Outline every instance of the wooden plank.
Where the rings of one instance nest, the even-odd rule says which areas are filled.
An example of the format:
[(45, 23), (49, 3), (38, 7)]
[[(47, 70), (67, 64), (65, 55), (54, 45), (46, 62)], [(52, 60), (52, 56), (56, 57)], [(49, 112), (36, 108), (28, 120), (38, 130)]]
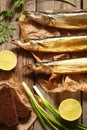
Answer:
[[(24, 6), (24, 10), (28, 10), (28, 11), (35, 11), (36, 10), (36, 0), (27, 0), (25, 6)], [(25, 53), (25, 57), (27, 57), (27, 61), (26, 58), (25, 58), (25, 64), (28, 64), (33, 62), (33, 58), (31, 56), (29, 57), (29, 52), (28, 51), (26, 56), (26, 53)], [(26, 81), (27, 78), (27, 82), (30, 86), (33, 86), (33, 83), (32, 80), (29, 79), (29, 75), (28, 75), (28, 69), (26, 74), (27, 74), (24, 81)], [(34, 130), (34, 124), (29, 128), (29, 130)], [(24, 61), (24, 58), (23, 58), (23, 61)], [(28, 56), (28, 57), (27, 56)], [(33, 79), (34, 79), (34, 78)]]
[(80, 9), (80, 3), (81, 5), (80, 0), (69, 0), (77, 6), (75, 7), (66, 3), (62, 3), (61, 5), (61, 9), (68, 10), (69, 10), (73, 9), (71, 10)]
[(70, 1), (76, 5), (76, 7), (72, 7), (74, 6), (67, 4), (69, 3), (65, 3), (60, 1), (54, 0), (55, 1), (51, 0), (47, 0), (49, 1), (43, 0), (38, 0), (37, 3), (37, 10), (40, 11), (53, 10), (61, 10), (61, 9), (65, 10), (69, 10), (74, 9), (72, 10), (79, 9), (80, 9), (80, 0), (72, 0)]
[[(47, 11), (58, 10), (59, 9), (60, 10), (61, 5), (60, 7), (61, 2), (59, 1), (51, 0), (45, 1), (47, 0), (37, 0), (37, 11)], [(55, 95), (53, 94), (47, 94), (44, 90), (39, 87), (39, 88), (42, 93), (46, 98), (54, 107), (58, 106), (57, 103), (58, 99), (56, 102), (56, 93)], [(39, 130), (43, 130), (39, 122), (37, 121), (34, 125), (34, 130), (38, 130), (37, 129)], [(52, 130), (52, 128), (48, 128), (48, 130)]]
[[(80, 9), (80, 4), (79, 0), (76, 1), (74, 0), (71, 1), (76, 4), (76, 7), (72, 7), (71, 5), (63, 3), (59, 1), (47, 0), (49, 1), (41, 0), (37, 0), (37, 10), (39, 11), (54, 10), (61, 10), (65, 9), (63, 10), (67, 9), (65, 10), (70, 9)], [(73, 93), (67, 92), (66, 92), (59, 94), (60, 93), (56, 94), (48, 94), (44, 92), (41, 88), (39, 88), (48, 101), (55, 107), (57, 108), (59, 104), (62, 100), (70, 97), (75, 98), (80, 101), (80, 92)], [(34, 126), (34, 130), (39, 128), (40, 126), (38, 125), (40, 125), (37, 121)], [(41, 127), (40, 130), (42, 130)], [(50, 128), (48, 129), (50, 130)]]
[[(31, 86), (33, 85), (33, 77), (32, 80), (30, 77), (29, 79), (28, 70), (25, 72), (25, 70), (23, 70), (23, 66), (24, 66), (29, 63), (32, 63), (33, 61), (33, 59), (30, 53), (25, 51), (26, 50), (22, 50), (21, 48), (16, 47), (16, 46), (11, 44), (10, 41), (9, 39), (9, 41), (4, 43), (5, 44), (0, 45), (0, 50), (5, 50), (3, 49), (12, 50), (17, 56), (17, 62), (18, 60), (17, 65), (16, 67), (13, 71), (18, 79), (22, 82), (23, 81), (24, 81)], [(14, 21), (16, 20), (14, 19), (8, 24), (12, 24), (15, 28), (13, 39), (18, 39), (20, 36), (20, 30), (18, 22)], [(13, 0), (6, 1), (8, 0), (0, 0), (0, 11), (8, 9), (8, 7), (12, 6), (10, 5), (12, 1)], [(36, 5), (35, 7), (35, 0), (33, 0), (33, 2), (30, 6), (30, 0), (27, 0), (26, 5), (25, 3), (25, 7), (26, 9), (30, 7), (31, 10), (35, 9)], [(33, 130), (33, 124), (30, 129), (28, 130)]]
[[(32, 80), (34, 77), (31, 79), (28, 74), (28, 69), (26, 72), (22, 69), (25, 64), (26, 66), (26, 64), (34, 62), (34, 61), (30, 53), (20, 48), (18, 48), (15, 46), (11, 44), (10, 45), (10, 41), (4, 44), (0, 45), (0, 50), (6, 49), (11, 50), (16, 54), (18, 58), (18, 62), (16, 68), (15, 67), (14, 71), (17, 77), (21, 82), (24, 81), (31, 86), (33, 85), (33, 81)], [(74, 9), (80, 9), (81, 5), (80, 0), (70, 0), (77, 5), (75, 6), (77, 7), (72, 7), (71, 5), (63, 3), (59, 1), (50, 0), (46, 1), (48, 0), (27, 0), (27, 1), (24, 7), (24, 10), (36, 11), (36, 10), (40, 11), (53, 10), (62, 10), (62, 9), (66, 10), (67, 8), (67, 10)], [(70, 97), (74, 98), (80, 101), (81, 103), (81, 100), (83, 100), (82, 104), (83, 108), (83, 114), (82, 119), (84, 124), (87, 124), (87, 95), (86, 93), (82, 93), (81, 95), (80, 91), (78, 92), (73, 93), (69, 92), (64, 92), (60, 94), (59, 93), (55, 94), (47, 94), (44, 90), (39, 87), (41, 91), (43, 94), (52, 105), (57, 108), (62, 100), (63, 100)], [(0, 11), (3, 10), (7, 9), (9, 7), (10, 3), (11, 0), (7, 1), (8, 0), (0, 0)], [(15, 26), (16, 30), (14, 32), (14, 37), (13, 37), (14, 39), (19, 38), (20, 33), (20, 29), (18, 23), (13, 20), (11, 24), (13, 24)], [(40, 124), (38, 120), (31, 126), (32, 127), (28, 130), (43, 130), (43, 129)], [(83, 0), (83, 5), (84, 9), (87, 9), (87, 0)], [(27, 75), (25, 77), (24, 73), (25, 74)], [(47, 129), (50, 130), (51, 130), (51, 128)], [(81, 97), (82, 95), (82, 98)]]
[[(72, 98), (77, 99), (81, 104), (81, 92), (79, 91), (77, 92), (68, 92), (60, 93), (60, 102), (65, 99), (70, 98)], [(80, 0), (71, 0), (71, 2), (72, 2), (77, 6), (75, 7), (74, 7), (70, 5), (62, 3), (62, 7), (61, 8), (65, 10), (71, 10), (69, 9), (76, 10), (80, 9), (81, 6), (79, 5), (81, 4)], [(81, 121), (81, 117), (79, 121), (80, 123)]]
[(5, 10), (7, 6), (7, 1), (5, 0), (0, 0), (0, 11)]
[(27, 0), (25, 6), (24, 5), (24, 10), (35, 11), (36, 9), (36, 0)]
[(60, 9), (61, 5), (61, 2), (60, 1), (50, 0), (37, 0), (37, 10), (40, 11), (45, 11), (49, 10), (47, 11), (52, 10), (50, 11), (55, 10), (56, 10)]
[[(28, 10), (28, 11), (36, 11), (36, 0), (27, 0), (25, 6), (24, 6), (24, 10)], [(26, 58), (20, 57), (19, 63), (21, 59), (22, 60), (22, 58), (23, 58), (23, 61), (25, 64), (28, 64), (34, 62), (33, 58), (31, 56), (29, 56), (30, 54), (28, 51), (26, 55), (26, 50), (24, 56)], [(24, 81), (26, 81), (26, 83), (28, 83), (30, 86), (33, 86), (34, 82), (33, 82), (34, 80), (33, 81), (29, 79), (29, 75), (28, 75), (28, 69), (26, 73), (26, 77), (25, 77)], [(29, 128), (29, 130), (34, 130), (34, 122), (33, 125)], [(33, 77), (33, 79), (35, 78)], [(27, 59), (26, 59), (27, 56)], [(33, 88), (31, 87), (31, 88)], [(22, 52), (23, 53), (23, 52)], [(27, 81), (26, 80), (27, 80)]]
[(87, 93), (83, 92), (82, 95), (82, 104), (83, 108), (82, 121), (83, 124), (87, 125), (87, 115), (86, 117), (87, 113)]
[(83, 9), (86, 9), (87, 11), (87, 0), (83, 0)]
[[(87, 113), (87, 93), (83, 92), (82, 93), (82, 100), (83, 112), (82, 119), (82, 123), (87, 125), (87, 115), (86, 117)], [(87, 10), (87, 0), (83, 0), (83, 9)]]

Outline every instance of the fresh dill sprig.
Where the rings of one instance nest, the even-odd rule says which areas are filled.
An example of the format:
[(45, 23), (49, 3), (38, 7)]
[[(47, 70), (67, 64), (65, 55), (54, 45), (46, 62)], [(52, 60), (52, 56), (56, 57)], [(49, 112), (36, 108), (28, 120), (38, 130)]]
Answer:
[[(7, 23), (11, 21), (14, 16), (16, 21), (17, 20), (18, 20), (23, 10), (22, 8), (26, 1), (27, 0), (15, 0), (15, 2), (13, 4), (11, 9), (4, 10), (0, 12), (1, 21), (0, 22), (0, 44), (6, 41), (8, 41), (8, 38), (12, 36), (13, 36), (13, 32), (15, 28), (11, 25), (7, 25), (9, 24)], [(16, 9), (19, 9), (17, 8), (21, 8), (17, 15), (15, 16)]]
[[(8, 20), (13, 18), (15, 14), (16, 9), (21, 7), (25, 4), (26, 0), (16, 0), (13, 5), (11, 9), (1, 11), (0, 14), (0, 16), (2, 16), (4, 20)], [(22, 12), (22, 9), (21, 9), (19, 13)]]
[(2, 18), (6, 20), (12, 19), (13, 15), (13, 14), (12, 10), (5, 10), (0, 12), (0, 16), (4, 17)]
[(11, 25), (6, 25), (5, 23), (1, 22), (0, 23), (0, 43), (2, 43), (9, 40), (7, 39), (11, 36), (13, 36), (13, 32), (15, 28)]
[(18, 0), (14, 3), (13, 8), (14, 9), (16, 9), (24, 5), (26, 1), (27, 0)]

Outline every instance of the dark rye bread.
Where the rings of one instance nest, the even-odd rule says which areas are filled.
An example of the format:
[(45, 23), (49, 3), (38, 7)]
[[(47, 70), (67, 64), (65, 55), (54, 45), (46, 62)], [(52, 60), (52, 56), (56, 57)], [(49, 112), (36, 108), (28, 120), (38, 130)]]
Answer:
[(19, 118), (24, 118), (28, 116), (28, 114), (29, 116), (31, 112), (28, 107), (25, 106), (18, 96), (15, 90), (13, 88), (13, 92), (14, 100), (15, 104), (18, 117)]
[[(14, 74), (9, 73), (5, 74), (3, 72), (0, 78), (0, 104), (1, 102), (0, 107), (0, 112), (3, 114), (0, 114), (0, 124), (2, 124), (2, 123), (9, 127), (15, 126), (15, 125), (19, 123), (20, 120), (19, 121), (19, 117), (21, 120), (23, 117), (23, 119), (31, 116), (31, 109), (29, 108), (30, 106), (25, 104), (28, 104), (23, 102), (27, 101), (26, 100), (25, 96), (24, 95), (22, 90), (20, 89), (23, 87), (21, 87), (19, 82), (18, 81), (15, 76), (12, 75)], [(2, 91), (4, 88), (4, 92)], [(29, 103), (29, 100), (28, 101)]]
[(8, 127), (12, 126), (16, 126), (14, 125), (18, 124), (18, 118), (15, 104), (13, 95), (11, 90), (8, 84), (4, 84), (4, 82), (1, 86), (0, 84), (0, 123), (3, 124), (7, 125)]

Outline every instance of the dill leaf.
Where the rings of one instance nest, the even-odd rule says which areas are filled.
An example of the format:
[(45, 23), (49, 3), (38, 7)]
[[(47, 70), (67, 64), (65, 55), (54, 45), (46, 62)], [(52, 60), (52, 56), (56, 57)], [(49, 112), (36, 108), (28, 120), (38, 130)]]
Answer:
[(23, 5), (25, 5), (23, 4), (27, 1), (25, 0), (18, 0), (14, 3), (13, 8), (15, 9), (21, 7)]
[(7, 41), (10, 36), (13, 36), (13, 32), (15, 29), (12, 25), (8, 25), (2, 22), (0, 22), (0, 44), (3, 42)]
[(12, 18), (13, 16), (13, 12), (10, 10), (5, 10), (0, 12), (0, 16), (4, 17), (2, 18), (6, 20), (7, 20)]

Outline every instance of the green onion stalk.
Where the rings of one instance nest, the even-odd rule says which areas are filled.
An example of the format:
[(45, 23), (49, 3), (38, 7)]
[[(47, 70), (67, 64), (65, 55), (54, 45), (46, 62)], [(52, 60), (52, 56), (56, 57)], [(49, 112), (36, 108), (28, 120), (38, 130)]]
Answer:
[(82, 124), (77, 124), (75, 130), (87, 130), (87, 126), (86, 126)]
[(41, 99), (43, 103), (48, 109), (51, 113), (52, 111), (52, 113), (55, 117), (60, 118), (60, 116), (58, 110), (55, 109), (44, 97), (37, 87), (34, 85), (33, 87), (34, 89)]
[[(33, 94), (25, 82), (22, 83), (22, 84), (24, 88), (30, 99), (32, 105), (38, 117), (38, 120), (39, 118), (41, 124), (44, 129), (44, 130), (48, 130), (47, 126), (46, 125), (47, 122), (54, 130), (59, 130), (59, 128), (61, 128), (65, 130), (70, 130), (67, 128), (58, 121), (57, 119), (60, 119), (60, 115), (57, 109), (54, 108), (44, 97), (40, 91), (37, 87), (37, 86), (34, 85), (33, 87), (34, 89), (41, 99), (44, 105), (52, 114), (53, 115), (51, 115), (41, 107), (35, 98)], [(87, 126), (86, 126), (82, 124), (78, 124), (78, 122), (75, 126), (74, 130), (87, 130)]]
[[(44, 105), (57, 117), (60, 117), (60, 115), (58, 111), (58, 110), (55, 109), (44, 97), (40, 91), (37, 87), (37, 86), (34, 85), (33, 87), (34, 89), (41, 99)], [(76, 124), (75, 128), (73, 129), (76, 130), (87, 130), (87, 126), (86, 126), (82, 124)]]
[(25, 82), (22, 83), (22, 84), (24, 88), (30, 99), (32, 105), (39, 119), (42, 126), (43, 126), (44, 130), (48, 130), (47, 129), (45, 121), (55, 130), (59, 130), (59, 128), (61, 128), (65, 130), (70, 130), (64, 126), (57, 120), (51, 115), (42, 108), (36, 100), (33, 94)]

